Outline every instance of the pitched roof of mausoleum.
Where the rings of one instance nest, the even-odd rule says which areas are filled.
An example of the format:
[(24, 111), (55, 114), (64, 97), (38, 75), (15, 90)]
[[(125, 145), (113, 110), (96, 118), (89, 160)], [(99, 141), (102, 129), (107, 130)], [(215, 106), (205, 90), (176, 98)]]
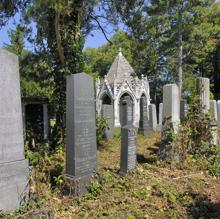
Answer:
[(130, 79), (137, 75), (136, 74), (134, 70), (130, 65), (126, 59), (123, 55), (120, 48), (119, 52), (111, 66), (109, 71), (108, 72), (106, 76), (106, 78), (109, 84), (113, 83), (115, 78), (117, 83), (121, 83), (124, 81), (125, 77), (130, 78)]

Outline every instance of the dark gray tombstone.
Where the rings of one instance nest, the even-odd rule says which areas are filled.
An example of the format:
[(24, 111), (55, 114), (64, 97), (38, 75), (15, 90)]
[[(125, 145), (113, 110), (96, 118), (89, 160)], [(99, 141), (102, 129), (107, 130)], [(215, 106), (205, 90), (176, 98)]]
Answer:
[(29, 189), (28, 182), (28, 177), (29, 173), (28, 162), (24, 156), (24, 148), (23, 131), (21, 106), (20, 85), (19, 74), (18, 57), (15, 55), (6, 51), (7, 50), (0, 49), (0, 210), (12, 210), (17, 208), (28, 196)]
[(130, 97), (126, 95), (121, 102), (122, 106), (122, 121), (121, 136), (122, 134), (121, 141), (121, 148), (120, 167), (120, 172), (121, 174), (125, 174), (136, 167), (136, 131), (132, 124), (133, 119), (132, 114), (132, 101)]
[(105, 104), (103, 104), (102, 107), (102, 116), (106, 118), (107, 120), (108, 126), (105, 130), (105, 137), (108, 139), (112, 139), (113, 137), (114, 120), (114, 118), (113, 105)]
[(71, 194), (78, 195), (87, 191), (87, 187), (91, 179), (97, 164), (97, 159), (96, 154), (97, 150), (96, 135), (95, 107), (94, 96), (94, 91), (93, 78), (83, 72), (78, 74), (74, 74), (67, 77), (67, 98), (66, 131), (67, 135), (66, 140), (67, 145), (66, 152), (66, 178), (71, 188)]
[(162, 126), (162, 122), (163, 114), (162, 116), (163, 110), (163, 103), (160, 103), (159, 106), (159, 114), (158, 119), (159, 117), (159, 122), (157, 123), (159, 123), (158, 127), (161, 132)]
[(148, 104), (147, 99), (144, 95), (144, 97), (141, 97), (140, 100), (140, 117), (139, 128), (139, 132), (145, 135), (146, 135), (148, 128)]

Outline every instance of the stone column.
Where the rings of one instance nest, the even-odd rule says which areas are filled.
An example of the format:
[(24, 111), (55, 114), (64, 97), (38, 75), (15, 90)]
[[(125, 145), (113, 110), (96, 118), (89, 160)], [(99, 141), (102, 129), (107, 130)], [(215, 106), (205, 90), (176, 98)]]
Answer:
[(24, 156), (24, 140), (23, 135), (22, 112), (20, 89), (19, 69), (18, 60), (17, 56), (5, 50), (0, 49), (0, 210), (13, 210), (19, 207), (28, 197), (29, 188), (28, 181), (29, 171), (28, 162)]
[(168, 84), (163, 87), (163, 124), (169, 122), (171, 122), (175, 132), (177, 132), (179, 124), (180, 124), (180, 102), (179, 89), (177, 85), (175, 84)]
[(206, 114), (210, 108), (210, 100), (209, 102), (210, 98), (209, 99), (210, 91), (210, 80), (207, 78), (199, 77), (198, 79), (197, 77), (196, 83), (196, 87), (199, 93), (202, 107), (203, 107), (203, 110)]
[(132, 102), (131, 98), (129, 96), (125, 96), (121, 102), (122, 106), (122, 116), (121, 141), (121, 146), (120, 165), (120, 172), (122, 175), (125, 174), (135, 168), (136, 164), (136, 132), (134, 126), (133, 128)]
[(43, 124), (44, 130), (43, 128), (44, 134), (44, 140), (46, 141), (48, 140), (49, 132), (49, 126), (48, 111), (48, 104), (43, 104)]

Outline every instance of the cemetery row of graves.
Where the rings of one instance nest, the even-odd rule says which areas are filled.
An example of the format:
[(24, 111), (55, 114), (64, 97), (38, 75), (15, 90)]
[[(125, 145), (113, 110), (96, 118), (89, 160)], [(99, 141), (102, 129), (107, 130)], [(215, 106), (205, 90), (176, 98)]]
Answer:
[[(208, 214), (216, 218), (220, 214), (217, 209), (219, 193), (220, 155), (219, 149), (218, 128), (220, 120), (220, 101), (210, 100), (210, 83), (208, 78), (198, 78), (195, 85), (197, 92), (187, 101), (181, 99), (178, 86), (174, 84), (166, 84), (163, 89), (163, 102), (159, 107), (159, 122), (157, 122), (157, 112), (154, 104), (148, 105), (147, 100), (143, 97), (140, 102), (140, 124), (138, 130), (133, 124), (132, 99), (125, 95), (121, 101), (121, 124), (120, 135), (100, 141), (97, 148), (96, 118), (94, 86), (93, 79), (85, 73), (74, 74), (67, 77), (66, 82), (66, 137), (65, 146), (61, 146), (52, 151), (48, 148), (50, 143), (44, 145), (40, 157), (30, 159), (33, 154), (29, 149), (24, 150), (22, 111), (19, 80), (18, 61), (16, 56), (4, 50), (0, 50), (0, 75), (1, 79), (0, 94), (0, 116), (2, 121), (0, 125), (1, 156), (0, 173), (0, 208), (3, 212), (1, 217), (10, 218), (14, 217), (23, 218), (103, 218), (185, 218), (191, 215), (204, 217)], [(108, 125), (103, 128), (103, 133), (113, 128), (106, 117)], [(204, 195), (208, 190), (209, 194)]]

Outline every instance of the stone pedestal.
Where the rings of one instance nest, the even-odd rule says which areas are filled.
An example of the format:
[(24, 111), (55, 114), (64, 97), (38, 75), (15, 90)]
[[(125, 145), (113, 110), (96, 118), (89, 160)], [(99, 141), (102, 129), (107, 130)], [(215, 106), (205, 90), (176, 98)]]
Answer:
[(17, 56), (2, 49), (0, 49), (0, 210), (13, 210), (19, 207), (19, 206), (24, 200), (28, 198), (28, 177), (29, 173), (28, 162), (24, 156), (24, 143), (23, 134), (22, 111), (20, 91), (19, 69)]
[(96, 169), (97, 162), (96, 151), (97, 153), (96, 133), (95, 108), (93, 79), (88, 75), (84, 73), (79, 73), (67, 77), (67, 107), (66, 122), (67, 134), (66, 141), (67, 145), (66, 152), (66, 171), (67, 181), (72, 180), (72, 185), (76, 185), (73, 194), (80, 194), (85, 192), (95, 169)]

